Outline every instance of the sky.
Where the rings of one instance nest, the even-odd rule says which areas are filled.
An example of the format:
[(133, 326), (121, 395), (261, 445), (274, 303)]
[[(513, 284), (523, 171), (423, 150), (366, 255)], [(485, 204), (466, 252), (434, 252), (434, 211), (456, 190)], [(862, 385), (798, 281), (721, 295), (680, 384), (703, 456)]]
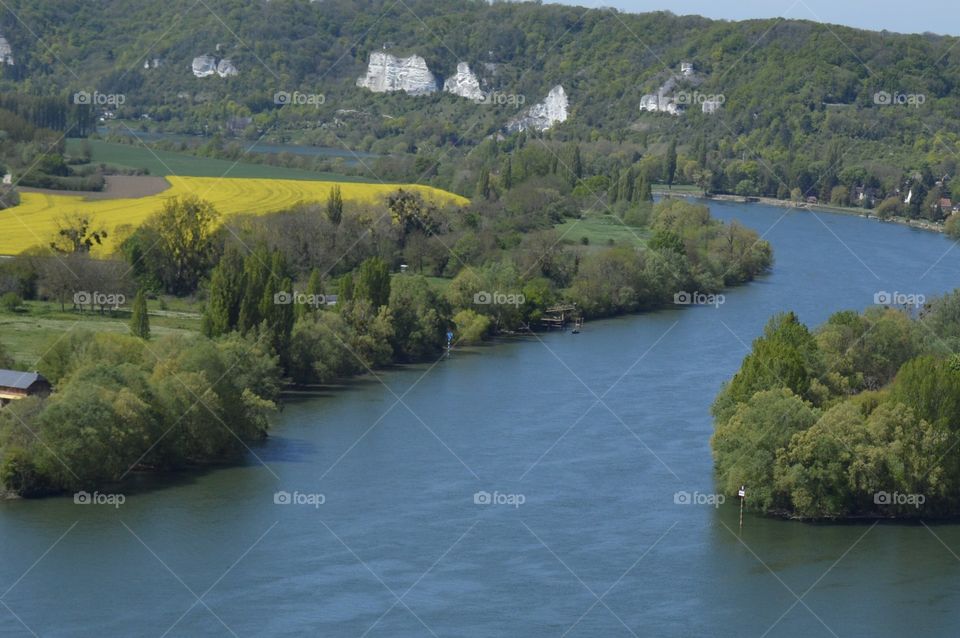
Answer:
[(908, 3), (884, 0), (558, 0), (562, 3), (588, 7), (615, 7), (621, 10), (635, 13), (663, 10), (668, 10), (678, 15), (694, 14), (719, 19), (736, 20), (777, 17), (811, 20), (874, 30), (886, 30), (907, 33), (929, 32), (948, 35), (960, 35), (960, 10), (957, 0), (912, 0)]

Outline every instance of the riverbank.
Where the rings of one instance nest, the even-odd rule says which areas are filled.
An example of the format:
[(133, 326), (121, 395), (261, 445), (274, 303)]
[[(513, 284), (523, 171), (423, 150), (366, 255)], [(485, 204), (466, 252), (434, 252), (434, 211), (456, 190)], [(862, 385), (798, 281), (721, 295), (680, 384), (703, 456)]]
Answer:
[(654, 195), (670, 197), (692, 197), (708, 201), (724, 201), (738, 203), (757, 203), (780, 208), (789, 208), (802, 211), (823, 212), (853, 216), (884, 223), (894, 223), (918, 229), (940, 233), (944, 233), (944, 225), (923, 220), (917, 220), (896, 216), (888, 218), (882, 218), (862, 208), (844, 207), (793, 201), (766, 197), (748, 197), (724, 194), (708, 194), (698, 190), (694, 191), (688, 188), (671, 190), (659, 187), (652, 190)]

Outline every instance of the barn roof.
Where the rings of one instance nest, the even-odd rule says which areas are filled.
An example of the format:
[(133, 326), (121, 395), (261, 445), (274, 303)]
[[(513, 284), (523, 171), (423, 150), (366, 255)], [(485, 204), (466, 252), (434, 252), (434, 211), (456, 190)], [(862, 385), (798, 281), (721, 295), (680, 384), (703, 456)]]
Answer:
[(0, 387), (12, 388), (17, 389), (26, 390), (39, 380), (43, 380), (43, 378), (39, 373), (33, 372), (28, 372), (0, 369)]

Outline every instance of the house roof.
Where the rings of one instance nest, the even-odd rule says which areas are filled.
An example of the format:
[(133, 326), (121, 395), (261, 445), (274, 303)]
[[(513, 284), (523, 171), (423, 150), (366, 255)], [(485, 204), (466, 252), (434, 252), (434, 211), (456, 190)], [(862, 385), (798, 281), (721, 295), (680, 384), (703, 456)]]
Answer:
[(12, 388), (17, 389), (26, 390), (39, 380), (46, 381), (41, 375), (35, 372), (28, 372), (0, 369), (0, 387)]

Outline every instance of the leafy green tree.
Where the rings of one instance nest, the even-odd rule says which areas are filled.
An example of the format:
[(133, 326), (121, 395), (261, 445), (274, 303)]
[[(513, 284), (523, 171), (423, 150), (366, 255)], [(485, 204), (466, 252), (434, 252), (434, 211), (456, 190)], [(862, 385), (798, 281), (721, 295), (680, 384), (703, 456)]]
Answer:
[(793, 312), (777, 314), (768, 322), (763, 334), (753, 342), (751, 351), (744, 360), (739, 371), (721, 392), (713, 407), (714, 416), (721, 422), (730, 417), (737, 404), (746, 402), (757, 392), (779, 388), (786, 388), (802, 398), (812, 400), (818, 397), (812, 388), (822, 366), (819, 350), (813, 337)]
[(741, 485), (747, 486), (749, 493), (748, 503), (750, 508), (763, 511), (788, 505), (774, 490), (774, 468), (778, 451), (787, 447), (794, 435), (811, 427), (817, 420), (818, 414), (811, 406), (787, 388), (757, 392), (748, 402), (739, 405), (729, 420), (718, 424), (712, 439), (712, 444), (719, 487), (723, 493), (734, 497)]
[(164, 205), (161, 211), (149, 218), (145, 225), (145, 232), (157, 239), (150, 250), (158, 261), (158, 270), (155, 274), (169, 293), (180, 295), (188, 294), (196, 290), (201, 279), (205, 276), (215, 257), (217, 246), (215, 229), (220, 217), (212, 204), (193, 195), (171, 198)]
[(672, 188), (676, 174), (677, 166), (677, 153), (676, 140), (671, 140), (667, 153), (665, 165), (665, 179), (669, 187)]
[(476, 197), (486, 200), (491, 198), (491, 193), (490, 174), (488, 168), (483, 168), (480, 172), (475, 192)]
[(132, 314), (130, 324), (130, 328), (131, 334), (147, 341), (150, 337), (150, 326), (146, 296), (144, 290), (140, 289), (137, 293), (132, 308)]
[(388, 265), (384, 260), (378, 257), (373, 257), (363, 262), (360, 267), (354, 292), (355, 298), (368, 300), (375, 309), (389, 304), (391, 285), (391, 279)]
[(326, 214), (329, 221), (333, 224), (337, 226), (341, 223), (343, 216), (343, 211), (344, 207), (341, 189), (339, 185), (334, 185), (331, 189), (327, 199), (326, 208)]
[(208, 289), (208, 301), (204, 309), (202, 326), (204, 334), (209, 337), (217, 337), (237, 328), (239, 324), (240, 314), (246, 290), (244, 257), (235, 246), (230, 245), (226, 249), (223, 256), (211, 273)]
[(397, 278), (391, 285), (389, 304), (394, 332), (392, 341), (394, 348), (395, 358), (401, 361), (418, 361), (433, 357), (442, 350), (446, 342), (446, 329), (450, 321), (450, 311), (446, 301), (435, 292), (423, 276), (406, 275)]
[(576, 185), (583, 177), (583, 166), (580, 147), (579, 145), (575, 145), (574, 147), (571, 165), (571, 181), (572, 185)]

